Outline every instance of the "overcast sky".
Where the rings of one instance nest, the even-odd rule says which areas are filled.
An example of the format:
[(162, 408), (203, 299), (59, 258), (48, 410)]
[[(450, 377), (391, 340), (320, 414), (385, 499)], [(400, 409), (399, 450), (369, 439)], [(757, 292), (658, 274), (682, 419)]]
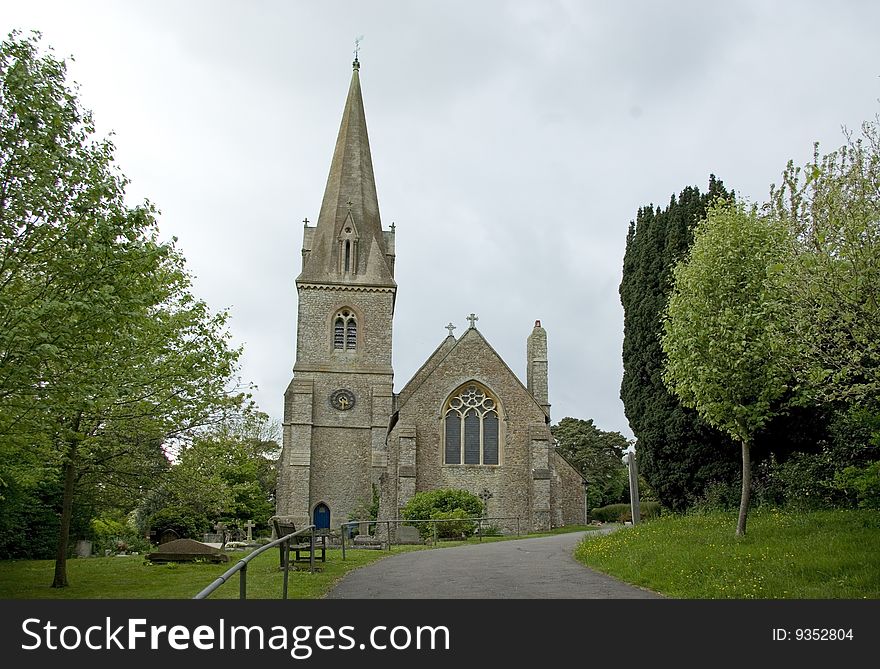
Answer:
[(397, 224), (397, 296), (394, 331), (395, 391), (399, 390), (446, 335), (449, 320), (463, 332), (469, 312), (479, 315), (478, 328), (520, 377), (525, 378), (525, 341), (537, 318), (548, 331), (551, 415), (594, 419), (598, 427), (632, 436), (619, 398), (623, 315), (618, 293), (627, 227), (641, 205), (661, 205), (687, 185), (706, 187), (711, 172), (751, 201), (762, 202), (789, 159), (805, 163), (816, 140), (828, 151), (842, 143), (841, 126), (854, 128), (880, 110), (879, 2), (549, 2), (402, 2), (53, 2), (1, 0), (0, 29), (40, 30), (59, 56), (74, 55), (70, 70), (102, 133), (115, 132), (118, 164), (129, 178), (132, 203), (147, 197), (160, 207), (162, 235), (178, 237), (199, 294), (215, 309), (229, 308), (234, 341), (244, 346), (242, 377), (258, 385), (259, 408), (279, 419), (295, 356), (296, 276), (300, 272), (303, 217), (316, 222), (351, 73), (353, 41), (361, 35), (360, 72), (383, 225)]

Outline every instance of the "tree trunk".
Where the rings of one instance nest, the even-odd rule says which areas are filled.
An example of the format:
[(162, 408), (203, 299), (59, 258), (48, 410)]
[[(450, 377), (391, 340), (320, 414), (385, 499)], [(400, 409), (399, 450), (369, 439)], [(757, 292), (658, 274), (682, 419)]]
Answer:
[(750, 502), (751, 480), (750, 448), (748, 440), (742, 440), (742, 484), (741, 501), (738, 522), (736, 532), (736, 536), (744, 536), (746, 532), (746, 524), (748, 511)]
[[(75, 434), (69, 439), (67, 447), (67, 455), (64, 466), (64, 486), (61, 517), (56, 557), (54, 576), (52, 587), (57, 588), (68, 587), (66, 565), (69, 542), (69, 535), (72, 516), (72, 509), (76, 470), (76, 460), (79, 436)], [(77, 420), (77, 431), (79, 426), (79, 420)]]

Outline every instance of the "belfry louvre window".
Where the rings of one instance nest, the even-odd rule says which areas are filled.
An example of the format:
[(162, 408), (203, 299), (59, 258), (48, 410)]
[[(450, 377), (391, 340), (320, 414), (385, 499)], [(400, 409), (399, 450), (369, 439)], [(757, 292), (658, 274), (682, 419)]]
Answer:
[(498, 405), (497, 400), (483, 387), (473, 382), (457, 390), (446, 403), (444, 411), (444, 464), (466, 464), (499, 465), (499, 438)]
[(353, 313), (347, 309), (343, 309), (337, 313), (334, 320), (333, 337), (333, 346), (334, 350), (345, 350), (352, 351), (356, 350), (357, 344), (357, 322)]

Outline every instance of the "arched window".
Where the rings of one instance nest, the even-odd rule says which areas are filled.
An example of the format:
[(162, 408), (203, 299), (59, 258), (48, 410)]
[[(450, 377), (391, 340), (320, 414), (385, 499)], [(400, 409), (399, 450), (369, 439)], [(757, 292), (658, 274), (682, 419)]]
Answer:
[(444, 464), (468, 464), (499, 465), (499, 440), (498, 403), (496, 398), (483, 387), (475, 383), (470, 383), (455, 391), (444, 407)]
[(348, 309), (343, 309), (337, 313), (334, 320), (333, 335), (333, 346), (334, 350), (339, 350), (354, 351), (357, 347), (357, 322), (354, 313)]

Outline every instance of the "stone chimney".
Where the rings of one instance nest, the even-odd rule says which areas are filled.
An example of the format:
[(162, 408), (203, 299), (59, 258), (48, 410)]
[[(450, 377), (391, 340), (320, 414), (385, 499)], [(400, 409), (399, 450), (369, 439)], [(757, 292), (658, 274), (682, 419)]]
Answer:
[(536, 401), (549, 415), (550, 407), (549, 401), (548, 378), (547, 333), (541, 325), (540, 320), (536, 320), (534, 328), (527, 341), (527, 389)]

